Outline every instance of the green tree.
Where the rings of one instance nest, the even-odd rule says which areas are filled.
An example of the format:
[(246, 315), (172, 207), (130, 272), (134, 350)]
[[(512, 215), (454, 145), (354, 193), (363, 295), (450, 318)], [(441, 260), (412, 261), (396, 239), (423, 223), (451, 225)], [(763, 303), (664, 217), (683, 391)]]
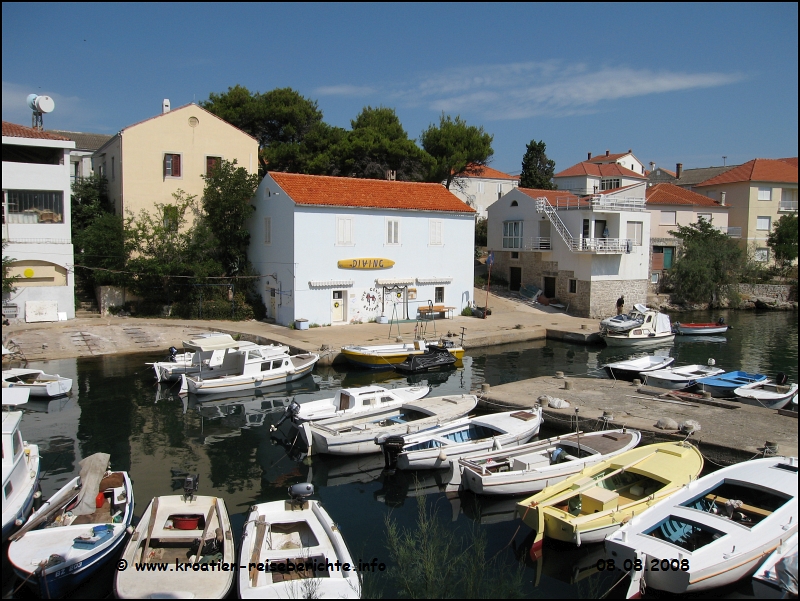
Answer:
[(347, 132), (334, 151), (337, 155), (340, 175), (363, 178), (386, 179), (386, 171), (395, 171), (397, 181), (422, 181), (432, 166), (432, 158), (409, 138), (394, 110), (390, 108), (367, 106), (351, 123), (352, 131)]
[(478, 218), (476, 222), (475, 233), (475, 246), (487, 246), (488, 226), (488, 220), (485, 218)]
[(247, 262), (247, 251), (250, 237), (246, 222), (255, 209), (251, 202), (259, 183), (259, 175), (250, 173), (243, 167), (238, 167), (235, 159), (231, 162), (224, 160), (217, 164), (208, 175), (203, 176), (205, 183), (202, 205), (206, 222), (218, 244), (217, 258), (229, 275), (234, 275), (244, 268)]
[(778, 265), (782, 270), (786, 271), (798, 257), (798, 217), (796, 213), (789, 215), (784, 215), (773, 225), (773, 231), (768, 235), (767, 244), (773, 251), (775, 260)]
[(74, 248), (81, 251), (74, 254), (76, 266), (85, 268), (77, 270), (77, 274), (84, 287), (87, 291), (93, 291), (95, 286), (111, 285), (124, 286), (129, 282), (127, 276), (121, 272), (125, 270), (127, 255), (125, 247), (124, 221), (122, 217), (108, 212), (103, 212), (98, 215), (82, 230), (73, 237)]
[(422, 134), (420, 138), (423, 149), (432, 157), (433, 162), (429, 174), (429, 182), (443, 182), (448, 190), (453, 183), (459, 187), (459, 178), (480, 173), (481, 168), (487, 165), (493, 154), (492, 144), (493, 136), (485, 132), (483, 127), (470, 126), (457, 115), (454, 119), (442, 113), (438, 127), (432, 123)]
[(2, 259), (2, 291), (3, 295), (12, 294), (16, 289), (15, 283), (20, 279), (19, 275), (14, 276), (10, 275), (11, 266), (17, 260), (6, 256), (4, 252), (7, 245), (7, 241), (2, 241), (2, 248), (3, 252)]
[(81, 234), (100, 214), (114, 211), (108, 199), (106, 178), (94, 174), (88, 177), (76, 179), (72, 185), (71, 206), (71, 228), (73, 244), (76, 253), (80, 253), (82, 248), (79, 241)]
[(520, 176), (520, 187), (527, 188), (549, 190), (554, 190), (558, 187), (551, 181), (555, 170), (555, 161), (548, 159), (545, 152), (546, 144), (542, 141), (538, 142), (532, 140), (526, 147), (526, 151), (522, 161), (522, 170)]
[(735, 241), (713, 227), (710, 222), (701, 219), (696, 223), (686, 226), (678, 226), (678, 230), (669, 232), (682, 241), (682, 250), (669, 272), (679, 296), (690, 302), (707, 302), (715, 306), (723, 297), (733, 301), (737, 297), (736, 286), (745, 258), (745, 252)]

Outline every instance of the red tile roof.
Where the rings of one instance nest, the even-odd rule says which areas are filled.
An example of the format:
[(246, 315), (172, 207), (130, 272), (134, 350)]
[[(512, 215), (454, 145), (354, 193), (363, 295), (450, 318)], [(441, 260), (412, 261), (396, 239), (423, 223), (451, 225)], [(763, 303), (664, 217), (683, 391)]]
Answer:
[(70, 141), (68, 138), (32, 128), (4, 121), (2, 121), (2, 136), (11, 137), (54, 140), (63, 141)]
[(519, 180), (519, 176), (513, 176), (499, 171), (487, 166), (475, 167), (469, 168), (469, 174), (464, 177), (473, 178), (494, 179)]
[(645, 175), (639, 174), (620, 165), (615, 163), (611, 164), (596, 164), (585, 161), (572, 166), (561, 172), (553, 176), (556, 177), (579, 176), (585, 175), (599, 177), (623, 176), (628, 178), (641, 179), (646, 179)]
[(798, 167), (796, 163), (792, 164), (786, 160), (774, 159), (754, 159), (750, 161), (696, 185), (696, 187), (751, 181), (764, 182), (798, 183)]
[(787, 157), (789, 158), (785, 158), (777, 159), (789, 164), (795, 166), (793, 167), (798, 167), (798, 157)]
[(633, 153), (627, 152), (629, 153), (608, 154), (610, 155), (601, 154), (593, 157), (586, 162), (601, 163), (605, 161), (615, 161), (627, 155)]
[(675, 185), (670, 183), (660, 183), (647, 188), (646, 195), (646, 203), (649, 205), (687, 205), (728, 208), (728, 205), (722, 205), (717, 201)]
[(393, 209), (472, 213), (476, 212), (440, 184), (430, 183), (419, 183), (366, 179), (308, 175), (276, 172), (270, 172), (269, 176), (279, 185), (296, 204), (387, 209)]
[(575, 206), (579, 204), (588, 206), (588, 202), (582, 200), (578, 197), (565, 190), (553, 190), (531, 189), (519, 187), (518, 190), (523, 193), (534, 199), (538, 199), (543, 197), (547, 199), (549, 204), (553, 206)]

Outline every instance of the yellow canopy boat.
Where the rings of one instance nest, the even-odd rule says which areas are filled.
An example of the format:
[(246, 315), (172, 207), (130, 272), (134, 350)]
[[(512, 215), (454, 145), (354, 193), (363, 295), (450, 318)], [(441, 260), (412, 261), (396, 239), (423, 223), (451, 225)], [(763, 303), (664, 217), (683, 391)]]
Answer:
[(534, 559), (539, 558), (544, 536), (576, 544), (599, 542), (626, 522), (698, 477), (703, 467), (703, 458), (698, 449), (686, 442), (667, 442), (640, 447), (584, 469), (579, 473), (542, 491), (518, 504), (518, 511), (524, 522), (537, 532), (531, 554)]
[[(431, 343), (420, 339), (410, 343), (364, 346), (353, 345), (341, 347), (341, 352), (348, 361), (358, 366), (374, 369), (390, 368), (405, 361), (411, 355), (422, 355)], [(448, 350), (458, 360), (463, 360), (464, 348), (444, 338), (439, 344)]]

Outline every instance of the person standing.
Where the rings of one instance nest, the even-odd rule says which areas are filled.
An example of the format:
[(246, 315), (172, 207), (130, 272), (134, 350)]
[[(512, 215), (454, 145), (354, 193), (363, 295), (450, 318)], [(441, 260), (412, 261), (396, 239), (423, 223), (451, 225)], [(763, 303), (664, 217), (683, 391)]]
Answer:
[(617, 315), (621, 315), (623, 313), (624, 309), (624, 295), (621, 295), (619, 299), (616, 302), (616, 313)]

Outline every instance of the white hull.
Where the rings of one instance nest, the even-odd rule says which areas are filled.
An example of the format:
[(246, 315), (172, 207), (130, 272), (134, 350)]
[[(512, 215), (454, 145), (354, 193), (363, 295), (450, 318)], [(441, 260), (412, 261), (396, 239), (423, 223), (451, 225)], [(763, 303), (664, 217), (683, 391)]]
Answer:
[(301, 403), (299, 412), (295, 417), (302, 421), (310, 421), (350, 415), (357, 415), (373, 410), (377, 407), (392, 407), (423, 398), (431, 391), (429, 386), (416, 386), (390, 389), (374, 386), (368, 386), (363, 388), (343, 389), (335, 397)]
[(619, 347), (633, 347), (648, 346), (667, 343), (674, 341), (675, 335), (671, 334), (661, 334), (650, 336), (643, 336), (639, 337), (629, 336), (620, 336), (608, 334), (603, 338), (608, 346)]
[(643, 374), (646, 385), (667, 389), (677, 390), (686, 388), (695, 384), (698, 378), (706, 377), (716, 375), (724, 372), (724, 370), (717, 368), (712, 368), (700, 365), (691, 365), (678, 368), (659, 370)]
[(68, 394), (72, 387), (72, 380), (68, 378), (64, 378), (57, 374), (53, 375), (46, 374), (40, 370), (35, 370), (19, 368), (14, 368), (2, 371), (2, 388), (19, 388), (29, 390), (30, 396), (43, 397), (53, 397), (62, 396)]
[[(310, 374), (319, 358), (318, 354), (300, 355), (289, 358), (288, 364), (275, 369), (248, 374), (236, 375), (224, 375), (219, 377), (204, 379), (199, 376), (181, 376), (189, 392), (197, 395), (216, 394), (249, 390), (255, 390), (272, 386), (282, 385), (302, 378)], [(184, 391), (184, 384), (180, 389)]]
[[(789, 387), (779, 387), (771, 381), (767, 381), (740, 387), (733, 390), (737, 401), (748, 404), (773, 409), (780, 409), (792, 404), (796, 404), (798, 396), (798, 385), (794, 384)], [(779, 392), (782, 388), (785, 392)]]
[(722, 334), (727, 332), (729, 326), (725, 325), (716, 327), (695, 328), (688, 326), (677, 324), (675, 326), (677, 333), (684, 335), (709, 335)]

